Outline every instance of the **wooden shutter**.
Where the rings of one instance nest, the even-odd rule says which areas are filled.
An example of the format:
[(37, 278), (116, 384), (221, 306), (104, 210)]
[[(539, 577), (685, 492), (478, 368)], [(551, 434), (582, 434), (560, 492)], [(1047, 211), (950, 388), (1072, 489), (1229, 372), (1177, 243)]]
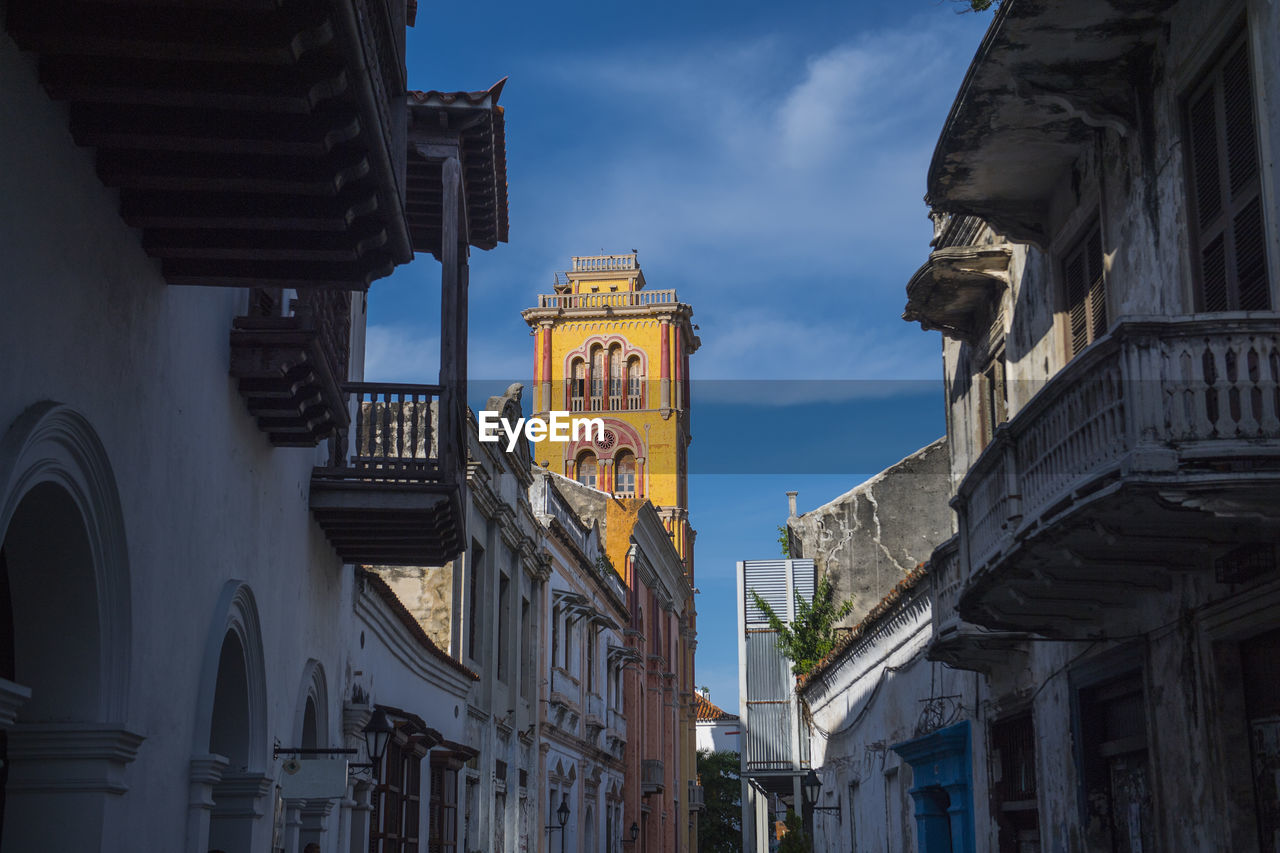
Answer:
[(1078, 353), (1090, 343), (1105, 334), (1107, 327), (1106, 294), (1103, 271), (1100, 227), (1095, 225), (1066, 256), (1063, 267), (1072, 356)]
[(1186, 117), (1188, 127), (1190, 188), (1194, 206), (1194, 240), (1197, 262), (1197, 309), (1205, 311), (1270, 310), (1271, 302), (1268, 278), (1253, 89), (1247, 37), (1241, 32), (1188, 98)]

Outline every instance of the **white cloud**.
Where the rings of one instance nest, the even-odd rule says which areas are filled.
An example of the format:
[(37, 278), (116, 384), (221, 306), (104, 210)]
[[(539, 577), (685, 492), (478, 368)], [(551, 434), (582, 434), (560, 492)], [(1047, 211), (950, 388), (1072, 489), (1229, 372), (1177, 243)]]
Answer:
[[(439, 335), (425, 333), (406, 325), (370, 325), (366, 333), (365, 377), (373, 381), (424, 383), (429, 384), (437, 382), (439, 371)], [(469, 381), (495, 382), (495, 394), (500, 393), (510, 382), (525, 381), (532, 368), (532, 340), (523, 336), (515, 341), (499, 341), (499, 346), (492, 346), (489, 340), (469, 342), (468, 367)]]

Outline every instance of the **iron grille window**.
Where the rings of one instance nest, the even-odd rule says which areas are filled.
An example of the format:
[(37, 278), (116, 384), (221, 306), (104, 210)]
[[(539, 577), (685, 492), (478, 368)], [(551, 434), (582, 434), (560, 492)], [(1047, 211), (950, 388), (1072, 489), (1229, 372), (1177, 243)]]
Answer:
[(1004, 353), (1002, 349), (992, 360), (988, 367), (983, 372), (980, 386), (982, 398), (981, 421), (981, 444), (984, 448), (994, 437), (995, 428), (1007, 420), (1008, 401)]
[(448, 763), (448, 759), (443, 757), (432, 760), (429, 806), (429, 834), (427, 847), (428, 853), (451, 853), (457, 849), (457, 771)]
[(382, 777), (375, 791), (375, 808), (373, 829), (370, 834), (370, 849), (372, 853), (420, 853), (419, 821), (421, 794), (421, 752), (408, 745), (401, 732), (389, 742), (383, 761)]
[(1017, 853), (1040, 849), (1034, 731), (1032, 716), (1028, 713), (993, 723), (990, 732), (990, 755), (992, 786), (991, 801), (993, 816), (998, 828), (999, 853)]
[(1193, 206), (1193, 240), (1197, 278), (1197, 309), (1205, 311), (1270, 310), (1271, 302), (1268, 282), (1254, 98), (1246, 33), (1241, 32), (1191, 93), (1186, 106), (1187, 137), (1189, 141), (1189, 180)]
[(1107, 314), (1100, 227), (1095, 224), (1067, 254), (1063, 263), (1063, 271), (1071, 345), (1071, 356), (1075, 355), (1106, 332)]
[(1086, 846), (1090, 849), (1114, 850), (1118, 853), (1132, 853), (1153, 849), (1154, 818), (1146, 736), (1145, 707), (1140, 671), (1080, 691), (1078, 695), (1083, 794), (1087, 810)]

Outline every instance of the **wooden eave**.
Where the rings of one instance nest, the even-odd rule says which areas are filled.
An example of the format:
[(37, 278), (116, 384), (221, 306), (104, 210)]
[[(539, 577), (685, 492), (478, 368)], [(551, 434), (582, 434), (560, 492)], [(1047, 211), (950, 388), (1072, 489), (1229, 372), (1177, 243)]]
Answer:
[(1123, 135), (1146, 132), (1138, 90), (1151, 90), (1156, 76), (1151, 58), (1165, 26), (1164, 14), (1175, 0), (1117, 3), (1106, 0), (1083, 0), (1071, 3), (1047, 3), (1036, 0), (1004, 0), (967, 72), (936, 147), (928, 174), (927, 200), (937, 211), (978, 216), (1012, 239), (1044, 245), (1047, 239), (1048, 198), (1058, 180), (1102, 127)]
[(455, 145), (462, 172), (467, 243), (475, 248), (489, 250), (508, 239), (508, 212), (504, 110), (497, 103), (505, 83), (505, 78), (487, 90), (476, 92), (413, 91), (408, 96), (409, 119), (407, 169), (407, 209), (414, 250), (439, 256), (443, 220), (442, 159), (424, 156), (425, 145), (443, 141)]
[(404, 91), (403, 38), (406, 9), (360, 0), (328, 0), (306, 3), (281, 0), (152, 0), (146, 3), (96, 3), (77, 0), (10, 0), (5, 25), (17, 45), (35, 55), (40, 82), (52, 98), (67, 103), (71, 132), (77, 144), (96, 149), (96, 170), (103, 184), (118, 191), (122, 218), (140, 231), (144, 251), (161, 261), (162, 273), (171, 284), (362, 289), (412, 256), (397, 160), (404, 150), (392, 115)]

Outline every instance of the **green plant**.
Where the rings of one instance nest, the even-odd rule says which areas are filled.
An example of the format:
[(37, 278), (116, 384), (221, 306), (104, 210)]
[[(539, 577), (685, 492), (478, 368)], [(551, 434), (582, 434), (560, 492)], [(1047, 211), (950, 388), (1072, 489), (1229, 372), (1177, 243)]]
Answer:
[(797, 675), (807, 674), (833, 649), (836, 641), (836, 624), (853, 610), (852, 600), (836, 605), (834, 588), (829, 575), (823, 575), (818, 581), (812, 602), (806, 602), (797, 592), (796, 597), (796, 617), (789, 625), (777, 615), (769, 604), (752, 589), (751, 594), (755, 604), (765, 615), (771, 628), (777, 633), (776, 645), (779, 651), (792, 662), (792, 672)]
[(742, 843), (740, 791), (740, 756), (738, 752), (700, 750), (697, 754), (697, 771), (700, 783), (703, 787), (705, 808), (698, 821), (698, 853), (739, 853)]
[(789, 559), (791, 555), (789, 531), (786, 525), (780, 525), (777, 527), (778, 535), (778, 540), (782, 556)]

